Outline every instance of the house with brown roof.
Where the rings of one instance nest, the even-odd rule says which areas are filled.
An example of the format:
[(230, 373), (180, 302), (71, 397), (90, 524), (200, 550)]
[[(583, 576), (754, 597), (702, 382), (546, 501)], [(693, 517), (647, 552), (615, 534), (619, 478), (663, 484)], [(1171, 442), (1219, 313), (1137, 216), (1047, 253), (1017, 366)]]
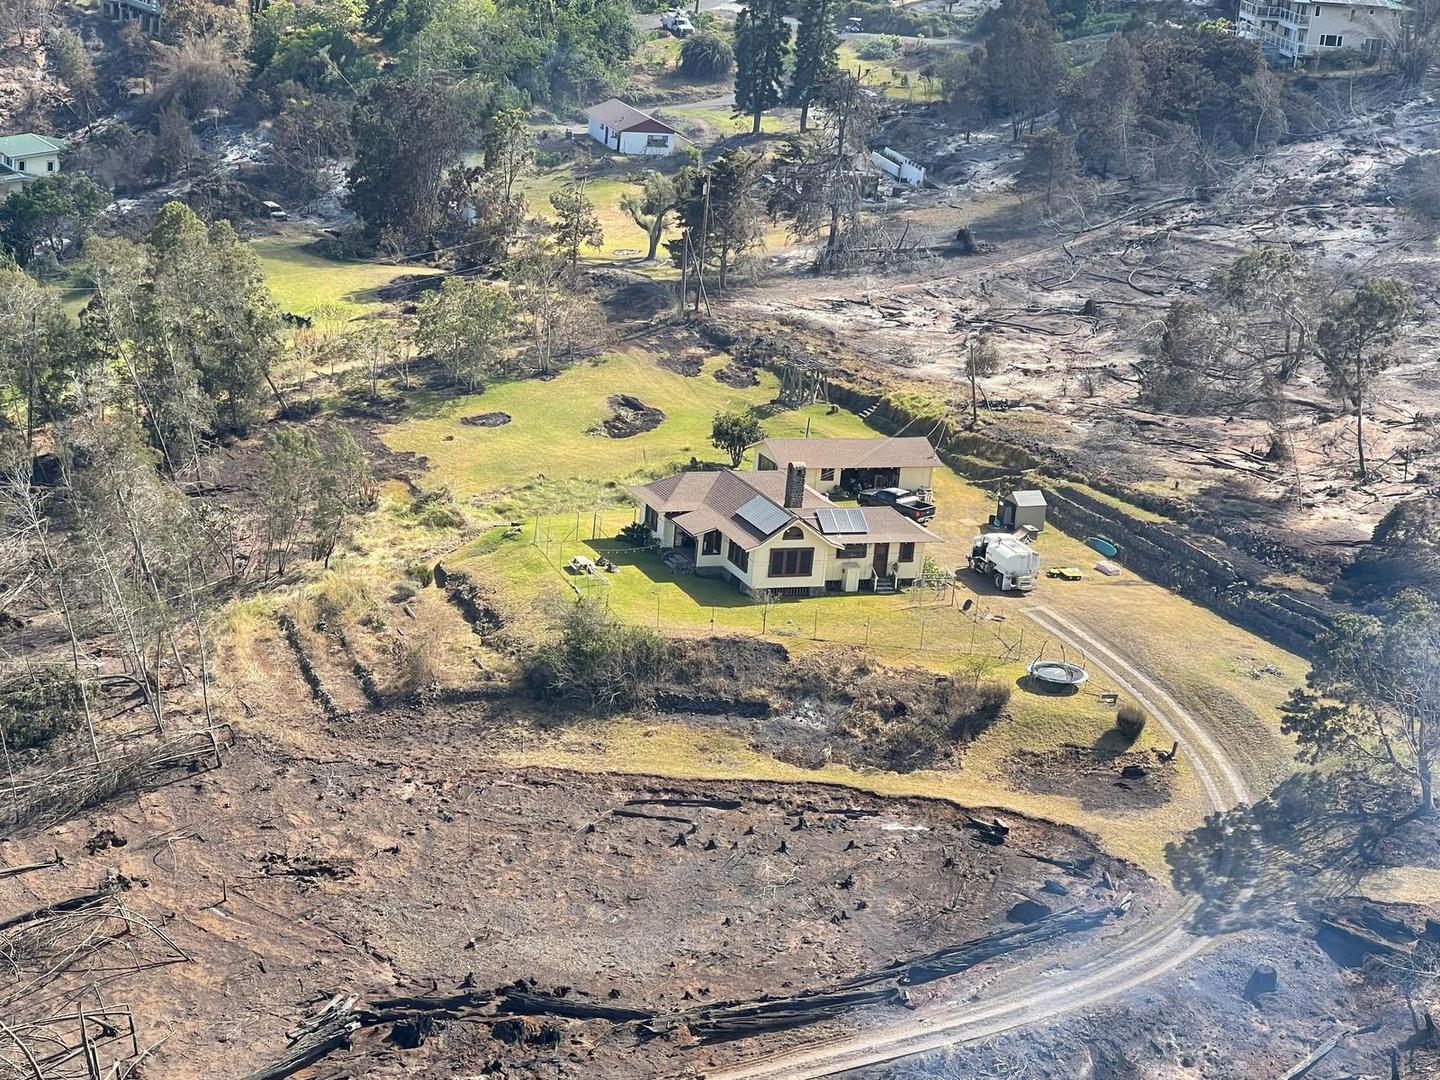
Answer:
[(674, 549), (692, 558), (696, 574), (728, 577), (747, 593), (771, 592), (786, 595), (814, 595), (824, 592), (891, 591), (920, 577), (927, 547), (942, 538), (889, 507), (838, 507), (807, 483), (807, 465), (796, 462), (784, 469), (741, 473), (730, 469), (686, 472), (627, 489), (639, 504), (637, 516), (663, 549)]
[(793, 462), (804, 462), (808, 468), (810, 481), (820, 491), (829, 493), (837, 489), (851, 491), (878, 488), (900, 487), (911, 490), (931, 488), (934, 469), (942, 464), (929, 440), (923, 437), (884, 437), (880, 438), (768, 438), (756, 445), (755, 470), (762, 472), (782, 470)]
[(658, 156), (668, 155), (675, 149), (680, 136), (674, 128), (618, 99), (613, 98), (585, 110), (588, 121), (588, 131), (592, 138), (609, 148), (623, 154)]

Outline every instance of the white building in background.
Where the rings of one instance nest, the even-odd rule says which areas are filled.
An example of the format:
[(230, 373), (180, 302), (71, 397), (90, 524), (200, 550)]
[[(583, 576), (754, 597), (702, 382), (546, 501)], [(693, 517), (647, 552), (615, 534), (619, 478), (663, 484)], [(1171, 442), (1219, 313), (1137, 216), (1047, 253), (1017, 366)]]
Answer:
[(676, 130), (663, 122), (617, 99), (611, 99), (584, 110), (588, 120), (588, 133), (599, 143), (622, 154), (653, 156), (667, 155), (675, 149), (680, 136)]
[(1293, 65), (1330, 52), (1351, 50), (1373, 60), (1378, 58), (1386, 40), (1393, 40), (1398, 36), (1405, 5), (1396, 0), (1357, 0), (1351, 3), (1332, 0), (1284, 0), (1274, 3), (1263, 0), (1241, 0), (1236, 30), (1240, 36), (1257, 42), (1267, 54)]
[(65, 140), (32, 133), (21, 133), (0, 137), (0, 200), (24, 183), (59, 172), (61, 154), (68, 146)]

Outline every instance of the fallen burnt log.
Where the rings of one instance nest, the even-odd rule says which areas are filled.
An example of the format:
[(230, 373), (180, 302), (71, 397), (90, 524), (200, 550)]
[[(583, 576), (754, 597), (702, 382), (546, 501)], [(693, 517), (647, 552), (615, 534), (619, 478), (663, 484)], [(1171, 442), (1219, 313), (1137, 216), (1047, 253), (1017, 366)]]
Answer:
[(675, 815), (646, 813), (636, 810), (619, 808), (611, 810), (611, 815), (619, 818), (648, 820), (689, 825), (695, 825), (695, 820)]
[(960, 973), (984, 962), (1033, 945), (1053, 941), (1065, 936), (1098, 928), (1110, 917), (1125, 908), (1105, 908), (1089, 911), (1073, 908), (1047, 915), (1029, 924), (1001, 930), (857, 976), (840, 984), (840, 988), (852, 988), (892, 979), (901, 985), (920, 985)]
[(0, 922), (0, 932), (59, 915), (81, 912), (97, 907), (109, 899), (112, 894), (107, 891), (100, 891), (68, 898), (49, 905), (13, 916)]
[[(1128, 898), (1119, 905), (1090, 911), (1073, 908), (1044, 917), (1029, 925), (999, 931), (848, 979), (825, 989), (808, 990), (786, 998), (763, 998), (748, 1002), (725, 1001), (640, 1022), (637, 1029), (644, 1035), (660, 1036), (683, 1029), (703, 1042), (718, 1042), (797, 1027), (833, 1018), (848, 1009), (871, 1004), (897, 1003), (903, 1000), (904, 986), (924, 984), (965, 971), (981, 963), (1036, 944), (1053, 941), (1064, 936), (1096, 928), (1113, 915), (1122, 913), (1128, 908)], [(891, 986), (874, 985), (893, 981)]]
[(643, 1035), (662, 1036), (682, 1028), (704, 1043), (726, 1041), (785, 1030), (837, 1017), (849, 1009), (866, 1005), (891, 1003), (900, 1000), (901, 992), (896, 986), (877, 989), (803, 993), (794, 997), (757, 999), (749, 1002), (724, 1002), (641, 1023), (638, 1028)]
[(649, 1011), (590, 1002), (583, 1000), (511, 989), (503, 993), (496, 1009), (497, 1013), (518, 1015), (553, 1016), (584, 1020), (598, 1019), (618, 1023), (649, 1021), (654, 1019), (655, 1014)]
[(337, 1050), (349, 1046), (354, 1033), (362, 1027), (362, 1019), (353, 1012), (356, 998), (336, 995), (314, 1016), (298, 1025), (288, 1034), (289, 1044), (286, 1053), (274, 1061), (246, 1075), (242, 1080), (285, 1080)]
[(722, 810), (733, 810), (741, 808), (742, 804), (740, 800), (716, 798), (672, 797), (629, 798), (624, 805), (629, 806), (660, 806), (676, 808), (704, 808)]

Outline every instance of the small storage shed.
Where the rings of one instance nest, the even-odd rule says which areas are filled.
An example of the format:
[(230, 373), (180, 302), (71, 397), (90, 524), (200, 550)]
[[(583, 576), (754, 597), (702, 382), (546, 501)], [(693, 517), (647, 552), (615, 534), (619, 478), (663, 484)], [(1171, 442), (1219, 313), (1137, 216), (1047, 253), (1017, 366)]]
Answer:
[(1037, 533), (1044, 530), (1045, 525), (1047, 505), (1042, 492), (1034, 489), (1013, 491), (1002, 496), (999, 500), (996, 517), (996, 523), (999, 527), (1008, 531), (1015, 531), (1027, 526), (1033, 528)]

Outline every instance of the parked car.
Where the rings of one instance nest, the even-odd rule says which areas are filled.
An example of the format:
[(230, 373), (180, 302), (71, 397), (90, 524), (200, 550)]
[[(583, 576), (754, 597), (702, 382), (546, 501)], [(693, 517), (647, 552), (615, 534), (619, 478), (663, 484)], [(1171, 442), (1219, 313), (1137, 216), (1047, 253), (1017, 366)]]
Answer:
[(857, 502), (861, 505), (883, 506), (890, 507), (907, 517), (923, 525), (932, 520), (937, 512), (934, 504), (925, 500), (918, 495), (904, 488), (894, 487), (863, 490), (857, 494)]

